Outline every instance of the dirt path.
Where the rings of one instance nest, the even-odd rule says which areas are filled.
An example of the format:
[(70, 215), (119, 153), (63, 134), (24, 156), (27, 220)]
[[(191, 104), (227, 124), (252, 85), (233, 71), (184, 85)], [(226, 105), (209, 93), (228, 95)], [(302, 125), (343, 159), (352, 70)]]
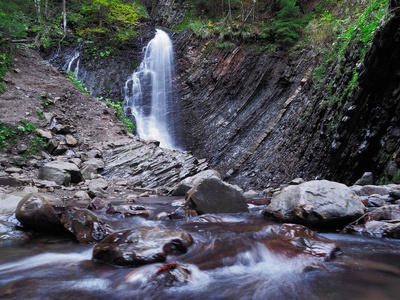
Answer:
[[(131, 138), (120, 121), (116, 118), (114, 109), (109, 107), (104, 103), (84, 94), (61, 72), (40, 57), (35, 51), (29, 49), (23, 54), (16, 52), (14, 70), (5, 76), (7, 90), (4, 94), (0, 94), (0, 122), (12, 124), (17, 124), (21, 121), (35, 124), (39, 128), (45, 128), (50, 124), (44, 118), (40, 119), (37, 112), (42, 112), (42, 116), (54, 115), (59, 123), (71, 125), (73, 134), (79, 141), (81, 150), (92, 148), (106, 149), (110, 144), (120, 145), (129, 142)], [(50, 100), (55, 103), (46, 106), (43, 100), (48, 100), (40, 95), (52, 95)]]

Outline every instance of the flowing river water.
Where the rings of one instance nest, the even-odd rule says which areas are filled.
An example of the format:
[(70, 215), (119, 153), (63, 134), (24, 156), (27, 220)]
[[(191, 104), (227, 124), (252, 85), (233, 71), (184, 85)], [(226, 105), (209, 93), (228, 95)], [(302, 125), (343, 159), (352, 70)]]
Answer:
[[(181, 285), (164, 285), (152, 279), (151, 272), (163, 265), (153, 264), (135, 268), (113, 266), (91, 260), (93, 246), (80, 245), (70, 236), (38, 236), (26, 242), (0, 241), (0, 299), (11, 299), (364, 299), (396, 299), (400, 293), (400, 241), (332, 233), (321, 233), (320, 237), (334, 241), (340, 249), (332, 259), (324, 261), (320, 257), (299, 252), (293, 252), (283, 240), (271, 233), (271, 229), (279, 225), (263, 218), (261, 212), (263, 205), (250, 205), (250, 213), (207, 215), (180, 220), (155, 221), (156, 214), (175, 208), (171, 205), (173, 199), (173, 198), (143, 198), (137, 202), (144, 205), (152, 212), (147, 220), (140, 217), (123, 218), (103, 213), (101, 217), (117, 229), (127, 229), (145, 225), (187, 231), (192, 235), (195, 242), (185, 254), (167, 258), (167, 262), (178, 262), (186, 267), (191, 273), (189, 282)], [(13, 217), (2, 215), (4, 219)]]

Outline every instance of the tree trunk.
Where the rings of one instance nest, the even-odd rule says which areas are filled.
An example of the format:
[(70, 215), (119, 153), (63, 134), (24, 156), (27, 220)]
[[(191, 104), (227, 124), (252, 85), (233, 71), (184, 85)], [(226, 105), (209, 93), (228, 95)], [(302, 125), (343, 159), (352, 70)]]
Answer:
[(63, 0), (62, 5), (63, 22), (64, 36), (66, 36), (67, 32), (67, 27), (66, 10), (66, 0)]

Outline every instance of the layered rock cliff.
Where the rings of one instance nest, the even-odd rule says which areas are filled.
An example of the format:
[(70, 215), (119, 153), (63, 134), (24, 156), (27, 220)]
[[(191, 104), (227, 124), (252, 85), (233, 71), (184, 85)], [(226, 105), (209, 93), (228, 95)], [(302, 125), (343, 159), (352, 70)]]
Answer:
[[(213, 166), (233, 182), (245, 187), (262, 187), (279, 184), (300, 176), (306, 179), (325, 178), (351, 184), (366, 171), (374, 172), (376, 181), (391, 182), (399, 179), (399, 119), (399, 52), (394, 50), (399, 48), (399, 11), (380, 29), (360, 69), (359, 84), (352, 96), (343, 99), (341, 109), (336, 105), (324, 106), (324, 90), (315, 90), (309, 75), (313, 68), (313, 54), (306, 50), (299, 54), (287, 55), (266, 52), (259, 54), (244, 47), (218, 48), (213, 41), (198, 41), (189, 33), (185, 33), (175, 40), (180, 73), (182, 115), (186, 147), (196, 155), (207, 158)], [(351, 79), (344, 71), (355, 66), (357, 59), (349, 48), (346, 58), (340, 62), (343, 75), (335, 79), (336, 93), (341, 93)]]

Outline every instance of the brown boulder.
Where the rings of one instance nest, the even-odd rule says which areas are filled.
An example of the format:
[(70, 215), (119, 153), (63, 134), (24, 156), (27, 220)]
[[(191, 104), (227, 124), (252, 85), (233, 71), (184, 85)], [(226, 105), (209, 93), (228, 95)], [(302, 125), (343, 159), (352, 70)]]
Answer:
[(109, 234), (112, 232), (111, 228), (102, 221), (96, 214), (91, 211), (87, 209), (82, 209), (74, 207), (70, 208), (67, 208), (63, 213), (61, 217), (61, 222), (67, 230), (74, 234), (77, 240), (81, 243), (88, 244), (98, 242), (105, 238)]
[(135, 228), (116, 232), (108, 236), (94, 247), (93, 254), (93, 259), (117, 265), (128, 266), (137, 266), (157, 262), (161, 262), (165, 261), (167, 255), (172, 254), (178, 254), (185, 253), (188, 247), (192, 245), (193, 241), (192, 237), (189, 233), (173, 230), (164, 229), (157, 227), (142, 226)]
[(20, 201), (17, 207), (16, 212), (16, 217), (23, 227), (29, 228), (34, 230), (50, 232), (55, 231), (62, 229), (62, 225), (60, 221), (59, 217), (57, 213), (50, 204), (46, 201), (44, 197), (38, 194), (28, 194)]

